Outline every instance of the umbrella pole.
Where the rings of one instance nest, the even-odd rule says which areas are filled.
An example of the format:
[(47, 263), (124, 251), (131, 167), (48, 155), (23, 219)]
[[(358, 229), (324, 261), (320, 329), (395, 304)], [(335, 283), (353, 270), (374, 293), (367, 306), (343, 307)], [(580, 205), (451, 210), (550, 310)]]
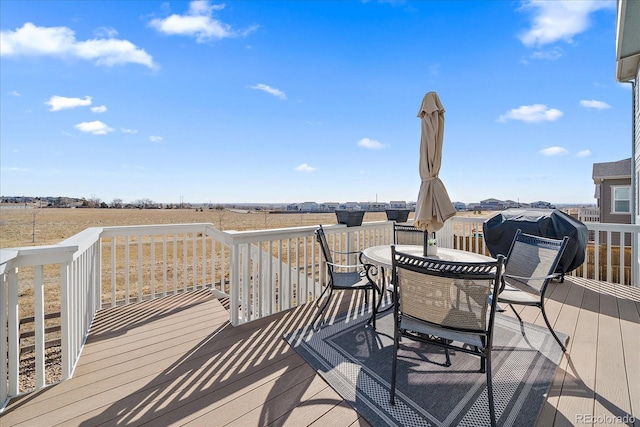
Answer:
[(425, 258), (428, 254), (428, 245), (429, 235), (428, 231), (424, 231), (423, 234), (423, 255)]

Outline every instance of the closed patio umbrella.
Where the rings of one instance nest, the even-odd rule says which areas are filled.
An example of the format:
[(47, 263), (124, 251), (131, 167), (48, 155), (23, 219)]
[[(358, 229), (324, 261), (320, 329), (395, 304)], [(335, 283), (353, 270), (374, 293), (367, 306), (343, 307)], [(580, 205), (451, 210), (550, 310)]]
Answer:
[(436, 92), (428, 92), (424, 97), (417, 116), (421, 119), (421, 135), (419, 169), (421, 181), (417, 202), (414, 223), (415, 227), (426, 232), (434, 232), (440, 230), (444, 225), (445, 221), (456, 214), (456, 210), (451, 201), (444, 185), (438, 176), (441, 167), (444, 127), (444, 109)]

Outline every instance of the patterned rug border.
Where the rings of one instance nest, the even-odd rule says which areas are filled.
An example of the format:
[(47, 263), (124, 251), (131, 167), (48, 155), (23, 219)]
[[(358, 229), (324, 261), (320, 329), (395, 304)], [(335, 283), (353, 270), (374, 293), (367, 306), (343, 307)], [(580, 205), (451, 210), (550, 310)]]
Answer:
[[(485, 374), (479, 374), (462, 399), (445, 419), (439, 419), (425, 410), (410, 396), (397, 389), (396, 406), (389, 405), (389, 384), (386, 379), (364, 366), (337, 343), (342, 335), (352, 333), (360, 328), (364, 331), (372, 328), (365, 324), (369, 314), (355, 318), (351, 315), (344, 314), (330, 324), (317, 331), (308, 326), (284, 336), (288, 343), (352, 406), (373, 425), (447, 426), (452, 424), (474, 426), (481, 424), (489, 424), (485, 379)], [(493, 378), (496, 413), (499, 425), (522, 425), (522, 416), (535, 414), (534, 423), (543, 403), (563, 353), (547, 329), (527, 323), (523, 324), (527, 335), (522, 337), (519, 321), (499, 313), (496, 317), (496, 326), (514, 334), (511, 340), (498, 346), (494, 344)], [(532, 391), (531, 378), (540, 375), (547, 360), (555, 366), (544, 391), (536, 387), (537, 410), (531, 411), (531, 402), (527, 400)], [(379, 326), (376, 336), (392, 341), (390, 334), (381, 334), (380, 325), (387, 321), (392, 321), (392, 311), (377, 319)], [(522, 379), (521, 383), (513, 383), (514, 371), (503, 366), (527, 366), (523, 372), (518, 372)], [(500, 350), (500, 348), (521, 348), (524, 341), (531, 351), (522, 351), (515, 355), (513, 351)], [(505, 359), (516, 361), (505, 365)], [(567, 340), (566, 336), (559, 334), (560, 338)], [(522, 415), (523, 407), (526, 413)]]

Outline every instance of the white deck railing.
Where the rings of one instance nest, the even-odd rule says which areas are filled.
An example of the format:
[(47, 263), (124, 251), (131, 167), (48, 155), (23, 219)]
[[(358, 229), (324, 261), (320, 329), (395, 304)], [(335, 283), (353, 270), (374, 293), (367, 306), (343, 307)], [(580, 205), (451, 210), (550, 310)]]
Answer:
[[(59, 338), (62, 356), (62, 380), (71, 377), (97, 310), (199, 289), (208, 288), (229, 299), (230, 321), (235, 326), (317, 299), (326, 280), (326, 270), (314, 236), (315, 226), (253, 231), (219, 231), (210, 224), (175, 224), (163, 225), (90, 228), (56, 245), (0, 250), (0, 326), (0, 361), (0, 393), (0, 403), (29, 390), (20, 390), (20, 348), (31, 343), (35, 357), (35, 390), (45, 386), (45, 351), (51, 338)], [(640, 225), (587, 224), (595, 242), (587, 252), (587, 264), (571, 274), (638, 286), (638, 244)], [(325, 229), (330, 245), (337, 251), (361, 250), (370, 246), (392, 243), (394, 223), (387, 221), (365, 223), (361, 226), (327, 225)], [(488, 254), (482, 234), (483, 217), (454, 217), (437, 234), (438, 246)], [(33, 337), (21, 338), (20, 322), (27, 317), (34, 317)], [(59, 324), (52, 327), (48, 314), (60, 311)]]

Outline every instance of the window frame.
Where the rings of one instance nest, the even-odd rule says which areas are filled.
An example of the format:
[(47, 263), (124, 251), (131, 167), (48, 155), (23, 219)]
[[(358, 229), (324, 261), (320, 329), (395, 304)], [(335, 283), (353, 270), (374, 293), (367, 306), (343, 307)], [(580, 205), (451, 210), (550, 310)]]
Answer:
[[(631, 185), (611, 185), (611, 214), (631, 215), (631, 204), (632, 200), (631, 193)], [(626, 189), (628, 194), (627, 198), (616, 198), (616, 189)], [(616, 208), (616, 202), (627, 202), (627, 211), (618, 211)]]

